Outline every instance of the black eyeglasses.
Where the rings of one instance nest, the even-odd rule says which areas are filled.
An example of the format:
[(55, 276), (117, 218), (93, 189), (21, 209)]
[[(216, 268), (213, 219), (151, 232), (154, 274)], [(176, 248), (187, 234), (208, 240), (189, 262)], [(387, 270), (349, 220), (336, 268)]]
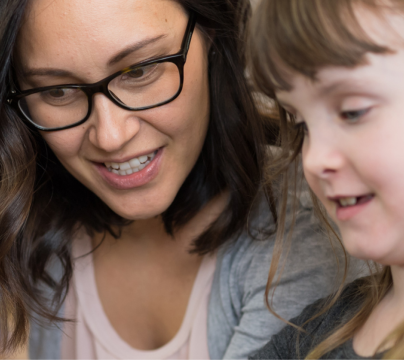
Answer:
[(137, 111), (159, 107), (172, 101), (178, 97), (182, 90), (184, 78), (184, 67), (196, 21), (196, 13), (191, 13), (182, 42), (180, 51), (176, 54), (138, 63), (115, 73), (94, 84), (66, 84), (36, 88), (23, 91), (12, 91), (6, 102), (17, 109), (21, 116), (38, 129), (44, 131), (54, 131), (68, 129), (79, 125), (86, 121), (90, 116), (93, 104), (93, 94), (102, 93), (118, 106), (126, 110)]

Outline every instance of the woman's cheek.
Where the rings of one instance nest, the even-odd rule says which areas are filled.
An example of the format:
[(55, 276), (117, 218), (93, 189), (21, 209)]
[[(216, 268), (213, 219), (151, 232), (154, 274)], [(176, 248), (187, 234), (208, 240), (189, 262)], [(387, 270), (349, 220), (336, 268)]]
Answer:
[(54, 132), (42, 132), (42, 136), (48, 145), (59, 159), (63, 162), (62, 159), (73, 157), (78, 155), (82, 146), (83, 140), (82, 142), (83, 136), (80, 125), (77, 129), (75, 128)]

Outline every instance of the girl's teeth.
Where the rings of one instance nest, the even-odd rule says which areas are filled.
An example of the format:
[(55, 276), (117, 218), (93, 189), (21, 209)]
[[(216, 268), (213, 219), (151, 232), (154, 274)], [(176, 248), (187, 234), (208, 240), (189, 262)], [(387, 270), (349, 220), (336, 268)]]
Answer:
[(105, 165), (109, 171), (122, 176), (131, 174), (139, 171), (146, 167), (154, 157), (157, 153), (157, 151), (153, 152), (153, 153), (135, 158), (132, 159), (127, 162), (119, 163), (110, 162), (105, 163)]
[(351, 206), (356, 205), (357, 201), (357, 198), (355, 197), (351, 197), (347, 198), (340, 198), (339, 201), (340, 205), (343, 207)]

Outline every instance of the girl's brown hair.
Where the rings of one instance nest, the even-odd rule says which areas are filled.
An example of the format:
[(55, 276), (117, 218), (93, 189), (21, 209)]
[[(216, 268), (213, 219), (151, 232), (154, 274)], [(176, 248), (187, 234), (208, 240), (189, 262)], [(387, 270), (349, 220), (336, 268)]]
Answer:
[[(67, 290), (72, 273), (71, 243), (78, 228), (84, 228), (89, 234), (110, 232), (115, 238), (120, 235), (112, 230), (127, 225), (129, 221), (120, 217), (68, 172), (61, 164), (37, 131), (30, 129), (6, 103), (8, 92), (13, 84), (13, 77), (18, 59), (14, 50), (17, 36), (26, 12), (28, 0), (8, 0), (0, 2), (0, 233), (0, 352), (9, 349), (14, 349), (26, 340), (29, 320), (33, 317), (51, 321), (60, 320), (58, 313)], [(162, 215), (167, 234), (171, 234), (190, 220), (213, 198), (224, 191), (229, 191), (229, 203), (215, 222), (194, 241), (192, 251), (202, 255), (211, 252), (246, 229), (251, 208), (263, 190), (269, 200), (269, 206), (275, 217), (275, 212), (270, 185), (262, 187), (265, 163), (268, 159), (263, 121), (256, 108), (244, 75), (245, 66), (243, 33), (250, 10), (249, 0), (176, 0), (188, 11), (193, 11), (197, 17), (197, 26), (211, 43), (209, 54), (209, 76), (211, 109), (209, 128), (202, 151), (194, 167), (180, 189), (172, 204)], [(55, 261), (59, 267), (61, 276), (56, 276), (52, 271)]]
[[(289, 245), (284, 241), (286, 203), (291, 188), (287, 185), (290, 169), (296, 167), (303, 140), (303, 132), (294, 126), (294, 118), (281, 108), (276, 99), (276, 91), (282, 90), (286, 91), (291, 90), (290, 77), (293, 73), (301, 74), (315, 81), (317, 71), (327, 66), (353, 67), (365, 63), (365, 55), (369, 53), (384, 54), (392, 51), (387, 47), (377, 43), (369, 37), (358, 21), (356, 14), (358, 6), (382, 17), (383, 10), (401, 7), (403, 11), (403, 1), (355, 0), (263, 0), (257, 8), (251, 24), (249, 53), (252, 79), (259, 91), (268, 97), (268, 101), (278, 110), (279, 118), (278, 124), (280, 130), (277, 142), (281, 149), (277, 158), (270, 164), (269, 171), (270, 180), (282, 173), (284, 180), (283, 199), (279, 212), (278, 232), (267, 287), (267, 303), (271, 311), (276, 314), (268, 299), (270, 287), (274, 284), (276, 271), (280, 264), (281, 253)], [(326, 336), (321, 343), (308, 354), (306, 358), (317, 359), (351, 338), (364, 323), (372, 311), (393, 285), (390, 266), (383, 267), (371, 265), (372, 275), (363, 283), (358, 292), (358, 298), (365, 299), (361, 307), (350, 321)], [(404, 323), (391, 333), (379, 348), (388, 343), (395, 344), (384, 354), (384, 358), (404, 358)], [(315, 209), (329, 233), (342, 244), (330, 223), (324, 209), (312, 192), (311, 195)], [(342, 290), (342, 283), (339, 290), (316, 317), (327, 311), (335, 302)], [(347, 257), (345, 257), (345, 275), (347, 270)], [(293, 180), (295, 185), (298, 180), (295, 175)], [(293, 195), (296, 199), (297, 191)]]

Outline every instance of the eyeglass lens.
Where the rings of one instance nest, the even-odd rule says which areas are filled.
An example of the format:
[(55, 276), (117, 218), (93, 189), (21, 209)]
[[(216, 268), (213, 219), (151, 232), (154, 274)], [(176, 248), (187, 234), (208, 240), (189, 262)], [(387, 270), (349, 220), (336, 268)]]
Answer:
[[(178, 66), (171, 62), (161, 62), (134, 68), (124, 72), (111, 80), (108, 85), (108, 90), (112, 97), (118, 102), (134, 110), (147, 107), (151, 107), (166, 102), (175, 96), (179, 90), (181, 81)], [(54, 128), (66, 126), (79, 122), (87, 116), (89, 104), (87, 94), (80, 88), (56, 88), (28, 95), (20, 99), (18, 104), (22, 112), (34, 123), (45, 128)]]

